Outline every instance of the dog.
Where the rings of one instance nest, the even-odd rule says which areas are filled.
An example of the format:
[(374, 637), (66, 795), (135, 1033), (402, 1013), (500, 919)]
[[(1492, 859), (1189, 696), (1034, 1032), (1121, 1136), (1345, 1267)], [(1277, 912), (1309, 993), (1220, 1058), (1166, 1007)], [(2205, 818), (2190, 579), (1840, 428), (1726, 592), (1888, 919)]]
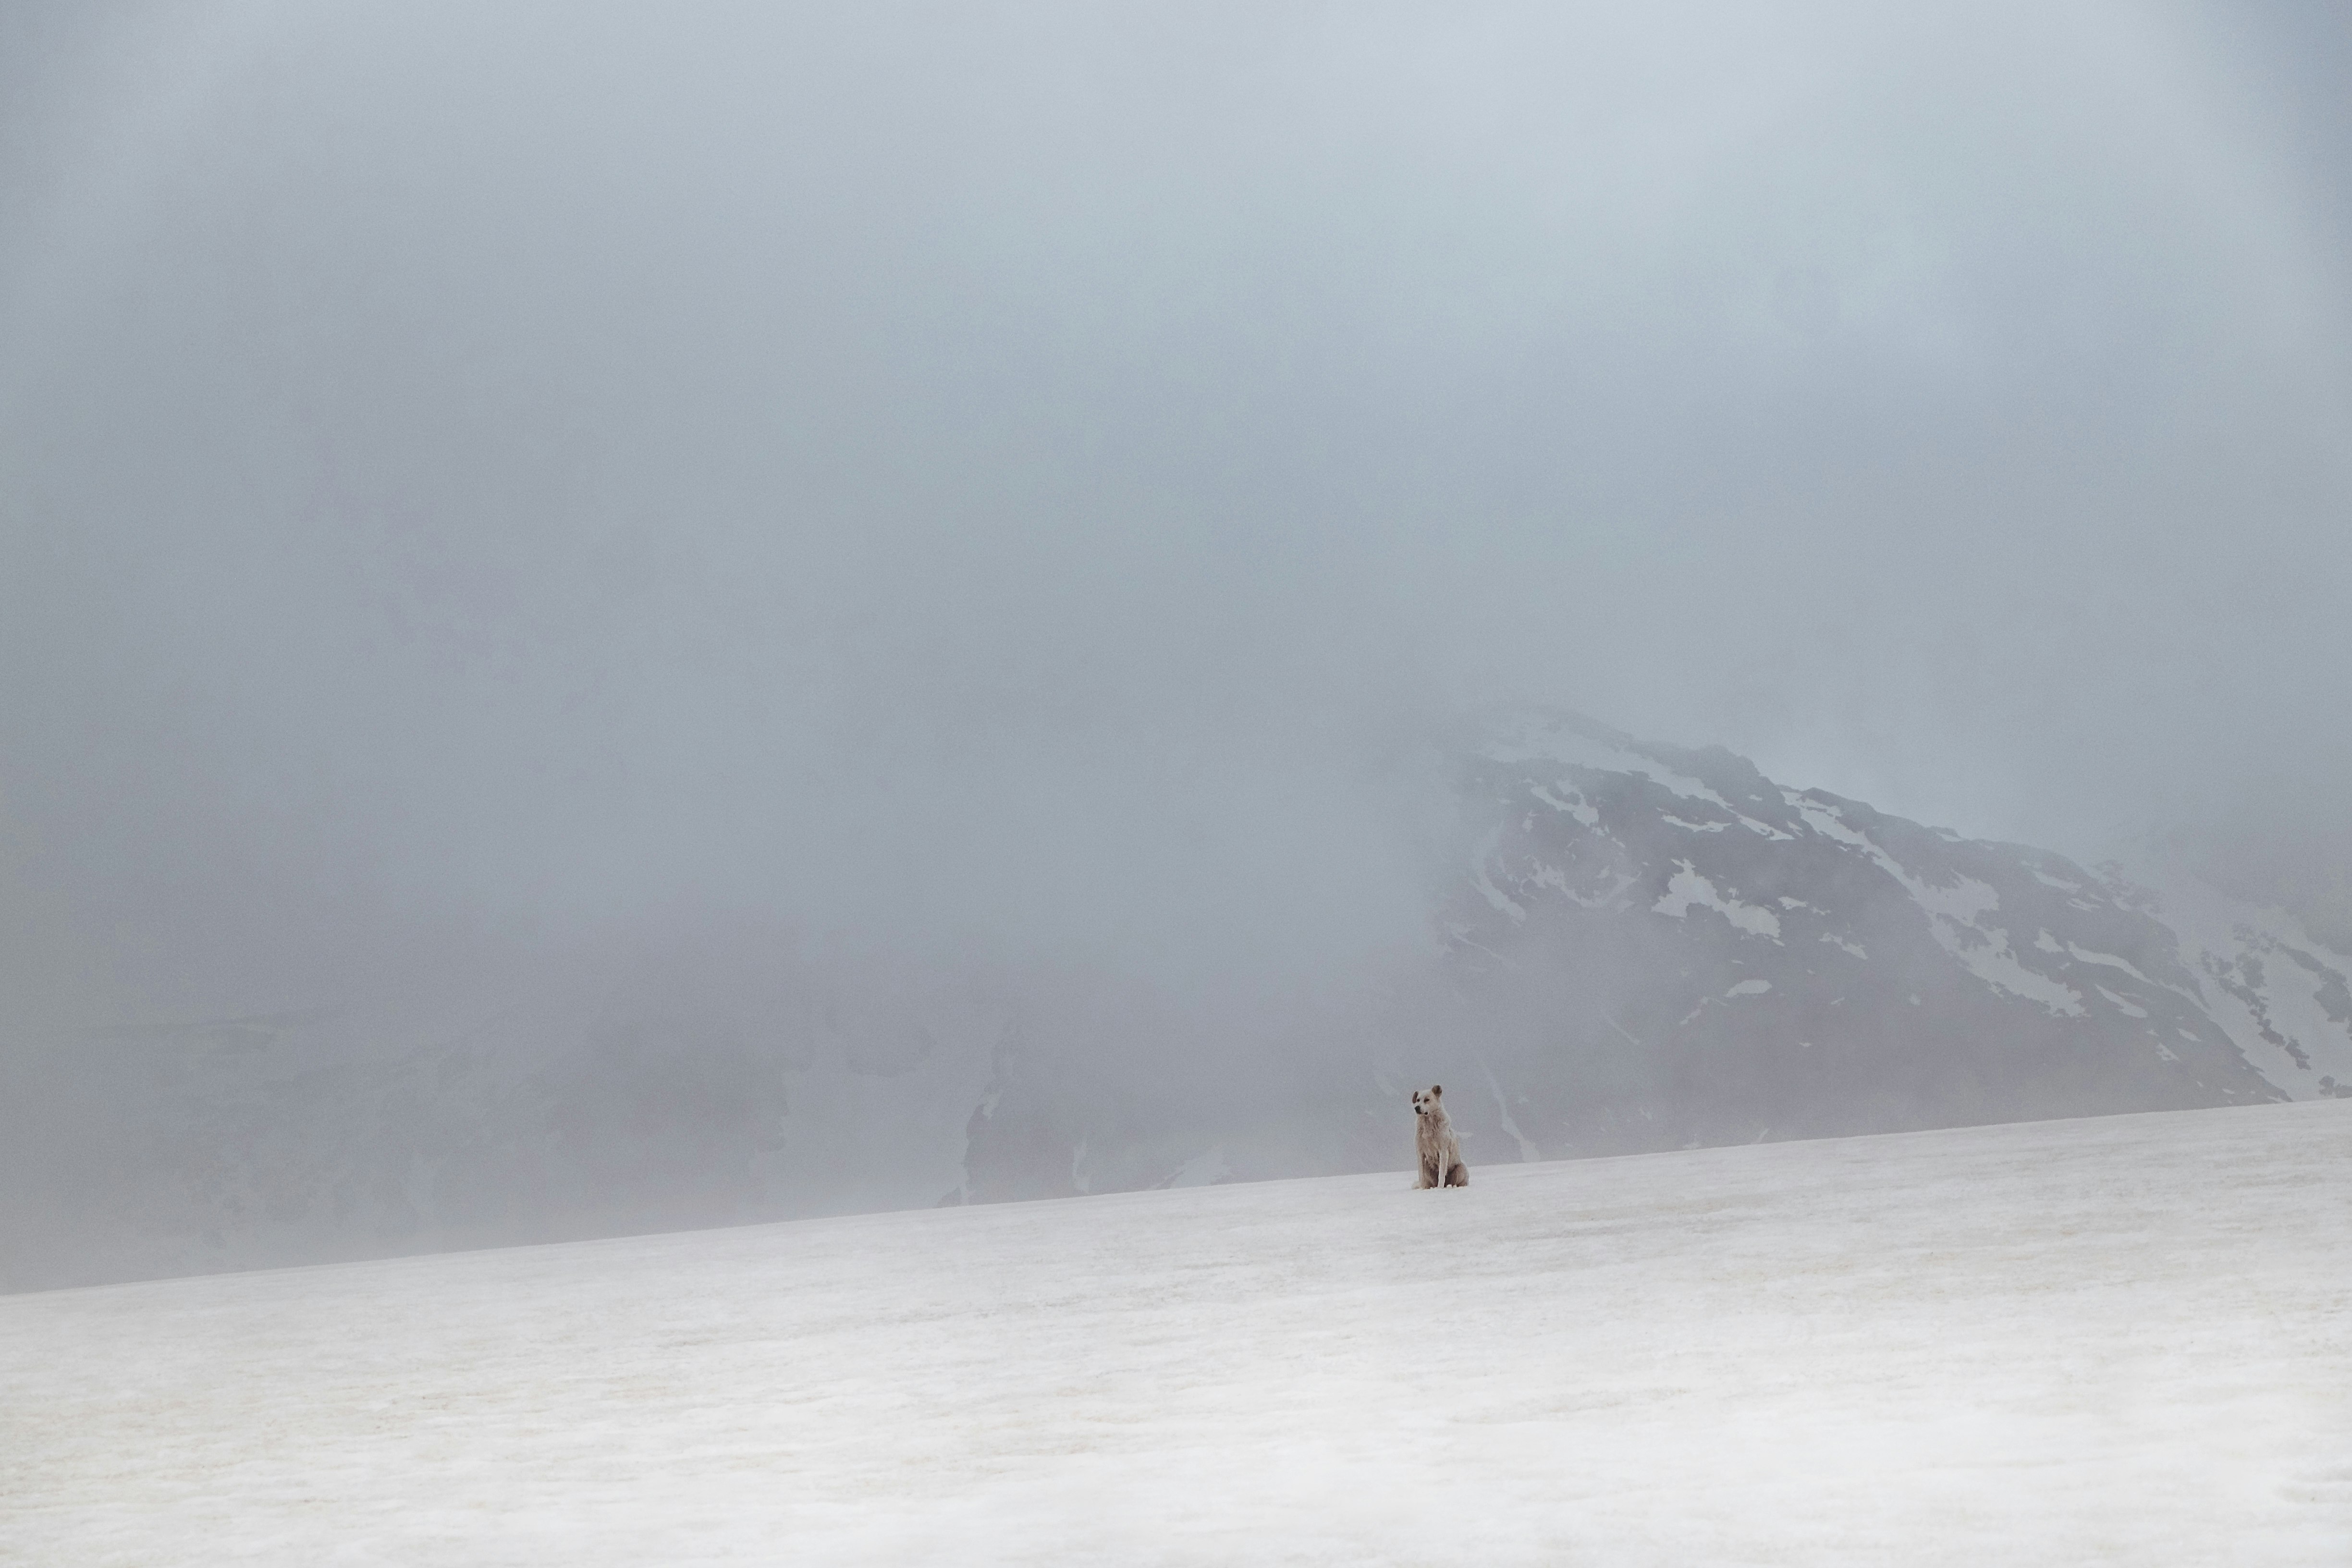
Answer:
[(1459, 1139), (1442, 1103), (1442, 1086), (1433, 1085), (1428, 1090), (1414, 1090), (1411, 1098), (1416, 1116), (1416, 1141), (1419, 1173), (1416, 1188), (1467, 1187), (1468, 1171), (1462, 1159)]

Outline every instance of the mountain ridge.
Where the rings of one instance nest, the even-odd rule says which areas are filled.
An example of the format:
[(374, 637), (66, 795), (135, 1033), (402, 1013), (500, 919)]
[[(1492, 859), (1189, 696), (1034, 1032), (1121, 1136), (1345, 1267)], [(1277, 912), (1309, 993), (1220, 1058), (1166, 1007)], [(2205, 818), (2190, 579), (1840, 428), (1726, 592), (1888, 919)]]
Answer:
[(2041, 847), (1965, 838), (1822, 790), (1783, 786), (1727, 748), (1660, 746), (1573, 714), (1521, 707), (1456, 721), (1430, 743), (1454, 822), (1455, 854), (1430, 892), (1428, 937), (1276, 1017), (1086, 969), (928, 969), (900, 955), (824, 961), (758, 931), (689, 935), (654, 980), (626, 990), (608, 962), (539, 977), (470, 1017), (327, 1005), (157, 1027), (100, 1026), (0, 1056), (0, 1156), (16, 1198), (0, 1236), (0, 1286), (16, 1288), (844, 1212), (1380, 1169), (1397, 1163), (1410, 1088), (1442, 1081), (1472, 1164), (2352, 1094), (2352, 963), (2288, 915), (2222, 892), (2155, 843), (2138, 864), (2088, 867)]

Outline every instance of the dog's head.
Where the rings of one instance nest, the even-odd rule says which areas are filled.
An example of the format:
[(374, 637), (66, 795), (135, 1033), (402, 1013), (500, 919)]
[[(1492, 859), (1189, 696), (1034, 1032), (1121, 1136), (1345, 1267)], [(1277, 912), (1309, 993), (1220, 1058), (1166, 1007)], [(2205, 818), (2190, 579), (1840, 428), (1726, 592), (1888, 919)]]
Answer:
[(1426, 1090), (1414, 1089), (1411, 1097), (1412, 1105), (1417, 1117), (1444, 1116), (1442, 1102), (1442, 1086), (1433, 1085)]

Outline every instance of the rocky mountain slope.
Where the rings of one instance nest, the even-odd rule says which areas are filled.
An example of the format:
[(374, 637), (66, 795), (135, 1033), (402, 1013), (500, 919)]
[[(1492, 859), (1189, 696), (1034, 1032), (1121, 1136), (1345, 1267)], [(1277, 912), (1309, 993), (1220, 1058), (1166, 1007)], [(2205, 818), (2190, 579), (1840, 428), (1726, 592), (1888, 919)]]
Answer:
[[(1498, 725), (1473, 750), (1465, 797), (1487, 815), (1468, 876), (1440, 918), (1466, 994), (1542, 998), (1519, 1027), (1491, 1031), (1488, 1060), (1498, 1081), (1532, 1083), (1517, 1134), (1543, 1148), (1653, 1146), (1664, 1135), (1709, 1142), (2264, 1100), (2330, 1089), (2250, 1034), (2220, 1001), (2276, 993), (2289, 977), (2249, 971), (2235, 944), (2278, 945), (2269, 928), (2210, 923), (2202, 906), (2189, 943), (2163, 917), (2176, 900), (2136, 885), (2118, 866), (2093, 871), (2032, 847), (1966, 840), (1823, 792), (1782, 787), (1730, 752), (1655, 747), (1562, 715), (1519, 715)], [(2351, 1017), (2294, 1015), (2310, 1037), (2352, 1047)]]
[(1569, 714), (1522, 711), (1491, 719), (1452, 746), (1465, 833), (1464, 867), (1433, 914), (1437, 952), (1387, 974), (1350, 1028), (1286, 1042), (1279, 1072), (1252, 1063), (1235, 1073), (1265, 1124), (1234, 1123), (1227, 1094), (1131, 1104), (1077, 1092), (1085, 1069), (1073, 1055), (1016, 1040), (1001, 1048), (990, 1099), (972, 1118), (967, 1191), (978, 1197), (1045, 1196), (1083, 1189), (1067, 1161), (1081, 1147), (1099, 1172), (1108, 1126), (1132, 1157), (1097, 1185), (1141, 1186), (1202, 1169), (1253, 1176), (1398, 1163), (1398, 1107), (1410, 1083), (1442, 1080), (1472, 1156), (1488, 1163), (2339, 1095), (2352, 1083), (2351, 961), (2318, 943), (2288, 915), (2231, 900), (2158, 853), (2143, 868), (2086, 868), (2035, 847), (1963, 839), (1826, 793), (1782, 787), (1729, 752), (1653, 746)]
[(924, 968), (893, 956), (828, 962), (758, 935), (686, 936), (671, 960), (586, 965), (501, 996), (390, 1014), (358, 1005), (13, 1042), (0, 1081), (0, 1284), (10, 1288), (818, 1214), (1402, 1167), (1411, 1085), (1442, 1081), (1473, 1163), (2352, 1094), (2352, 963), (2287, 915), (2230, 897), (2156, 846), (2092, 869), (2032, 847), (1967, 840), (1820, 791), (1784, 787), (1729, 752), (1654, 746), (1563, 713), (1489, 716), (1441, 746), (1461, 828), (1456, 869), (1431, 893), (1430, 940), (1297, 1005), (1215, 1007), (1097, 973)]

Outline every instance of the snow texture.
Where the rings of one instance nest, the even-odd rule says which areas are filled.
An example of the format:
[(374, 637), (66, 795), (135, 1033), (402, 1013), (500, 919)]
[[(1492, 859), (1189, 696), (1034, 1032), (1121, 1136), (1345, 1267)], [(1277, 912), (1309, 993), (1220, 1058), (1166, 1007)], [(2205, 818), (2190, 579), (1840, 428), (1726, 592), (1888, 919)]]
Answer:
[(1481, 1169), (1468, 1190), (1414, 1193), (1402, 1174), (1329, 1178), (859, 1217), (17, 1296), (0, 1300), (1, 1561), (15, 1563), (972, 1563), (2330, 1564), (2352, 1561), (2352, 1321), (2341, 1236), (2352, 1184), (2352, 1105), (2323, 1101)]
[(1779, 941), (1780, 918), (1768, 909), (1746, 903), (1720, 893), (1706, 876), (1697, 872), (1689, 860), (1679, 861), (1664, 894), (1654, 906), (1654, 911), (1679, 919), (1685, 917), (1692, 907), (1706, 908), (1722, 915), (1736, 928), (1749, 934)]

